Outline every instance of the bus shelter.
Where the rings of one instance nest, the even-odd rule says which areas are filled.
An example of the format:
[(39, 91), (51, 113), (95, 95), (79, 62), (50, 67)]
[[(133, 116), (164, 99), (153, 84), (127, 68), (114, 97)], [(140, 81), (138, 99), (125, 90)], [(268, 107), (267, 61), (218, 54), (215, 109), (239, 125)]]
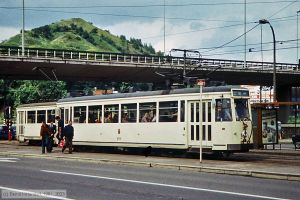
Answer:
[(254, 148), (262, 148), (265, 146), (272, 145), (273, 149), (278, 142), (282, 135), (281, 120), (280, 122), (279, 113), (280, 111), (287, 112), (287, 110), (283, 110), (288, 107), (298, 107), (300, 102), (278, 102), (272, 103), (256, 103), (252, 104), (253, 134), (253, 138)]

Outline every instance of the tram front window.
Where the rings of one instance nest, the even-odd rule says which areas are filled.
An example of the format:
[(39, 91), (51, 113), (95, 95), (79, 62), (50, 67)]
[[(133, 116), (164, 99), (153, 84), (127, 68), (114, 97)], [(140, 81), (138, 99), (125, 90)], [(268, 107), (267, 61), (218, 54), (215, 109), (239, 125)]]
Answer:
[(237, 121), (245, 120), (249, 120), (250, 116), (249, 115), (248, 100), (246, 99), (235, 99), (234, 102), (235, 106), (236, 120)]
[(216, 110), (215, 117), (215, 121), (232, 121), (231, 103), (230, 99), (216, 99), (216, 107), (215, 112)]

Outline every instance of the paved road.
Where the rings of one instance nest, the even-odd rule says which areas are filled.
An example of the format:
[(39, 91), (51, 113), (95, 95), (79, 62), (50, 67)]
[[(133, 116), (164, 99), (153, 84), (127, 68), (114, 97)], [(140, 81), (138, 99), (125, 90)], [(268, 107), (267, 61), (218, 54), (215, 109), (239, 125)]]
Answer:
[(31, 190), (55, 190), (66, 191), (67, 195), (65, 199), (102, 199), (106, 200), (125, 199), (131, 200), (136, 199), (170, 199), (174, 200), (185, 199), (281, 199), (299, 199), (300, 191), (299, 192), (300, 183), (292, 181), (285, 181), (244, 177), (181, 171), (169, 169), (148, 168), (133, 166), (120, 166), (116, 165), (87, 163), (72, 161), (52, 160), (25, 158), (14, 158), (0, 157), (0, 188), (2, 192), (7, 190), (12, 191), (22, 191), (23, 194)]

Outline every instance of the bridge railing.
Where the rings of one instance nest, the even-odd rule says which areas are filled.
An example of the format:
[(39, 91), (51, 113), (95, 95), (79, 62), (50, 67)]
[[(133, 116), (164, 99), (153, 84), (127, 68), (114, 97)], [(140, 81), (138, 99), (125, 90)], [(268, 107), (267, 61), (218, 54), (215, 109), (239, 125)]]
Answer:
[[(22, 51), (21, 47), (0, 46), (0, 56), (11, 57), (29, 58), (42, 59), (51, 59), (70, 60), (79, 61), (102, 62), (108, 62), (131, 63), (144, 64), (163, 65), (182, 66), (186, 63), (187, 67), (191, 66), (212, 67), (227, 69), (259, 70), (266, 71), (273, 71), (273, 63), (269, 62), (263, 62), (247, 61), (245, 67), (244, 61), (238, 60), (213, 59), (199, 58), (189, 58), (165, 56), (134, 54), (115, 53), (103, 52), (74, 51), (70, 50), (53, 49), (31, 48), (25, 48), (24, 55), (22, 57)], [(284, 63), (276, 63), (276, 69), (279, 71), (300, 71), (300, 67), (296, 64)]]

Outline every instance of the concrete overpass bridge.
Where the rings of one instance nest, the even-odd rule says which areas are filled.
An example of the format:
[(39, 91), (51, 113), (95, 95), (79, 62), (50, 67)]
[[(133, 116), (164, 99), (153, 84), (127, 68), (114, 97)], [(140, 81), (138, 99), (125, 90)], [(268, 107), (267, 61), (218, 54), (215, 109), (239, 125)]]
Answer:
[[(272, 85), (273, 69), (273, 63), (269, 62), (261, 62), (247, 61), (244, 67), (244, 61), (238, 60), (209, 59), (203, 58), (190, 58), (163, 56), (142, 55), (117, 53), (97, 52), (86, 52), (63, 50), (47, 49), (25, 48), (25, 54), (23, 57), (21, 47), (14, 47), (0, 46), (0, 78), (5, 79), (32, 79), (39, 80), (44, 79), (73, 81), (78, 80), (111, 81), (146, 82), (162, 82), (168, 79), (179, 79), (184, 70), (187, 77), (208, 78), (211, 80), (224, 81), (228, 84), (241, 84)], [(300, 86), (300, 69), (298, 64), (278, 63), (276, 65), (277, 86)]]

